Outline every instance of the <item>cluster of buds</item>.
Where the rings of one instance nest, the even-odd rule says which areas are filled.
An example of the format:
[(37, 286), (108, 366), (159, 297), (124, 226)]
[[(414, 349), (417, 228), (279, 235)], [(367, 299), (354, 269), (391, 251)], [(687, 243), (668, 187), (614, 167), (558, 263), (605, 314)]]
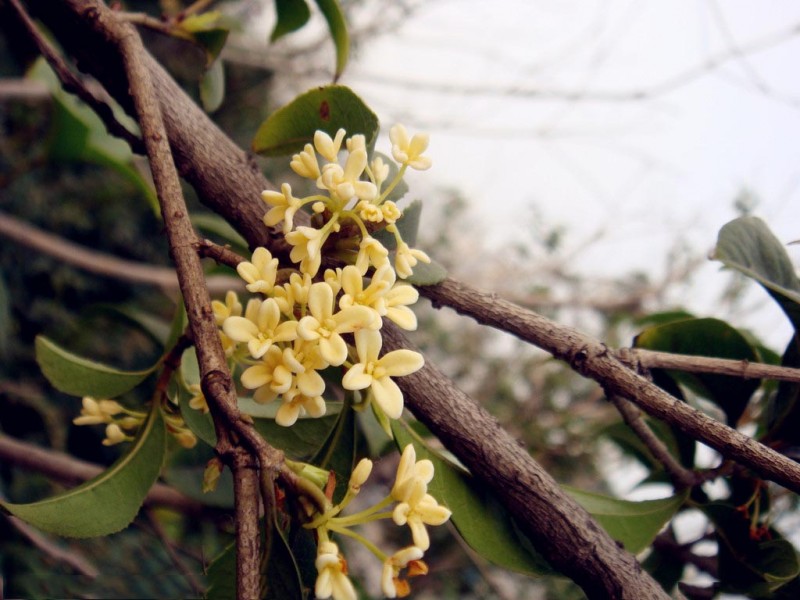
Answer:
[[(359, 541), (382, 562), (381, 588), (384, 595), (390, 598), (407, 596), (410, 592), (409, 578), (427, 573), (427, 566), (422, 558), (431, 544), (426, 526), (438, 526), (446, 522), (451, 514), (450, 510), (440, 505), (427, 489), (434, 474), (433, 464), (427, 459), (417, 461), (414, 447), (408, 444), (403, 451), (391, 493), (378, 503), (355, 514), (344, 516), (339, 515), (359, 492), (371, 473), (373, 463), (368, 459), (362, 459), (352, 473), (344, 500), (334, 506), (328, 501), (323, 502), (324, 508), (309, 509), (309, 521), (304, 527), (316, 530), (318, 542), (316, 565), (318, 573), (315, 589), (316, 596), (322, 599), (331, 597), (335, 600), (353, 600), (357, 598), (354, 588), (348, 577), (347, 562), (336, 544), (331, 539), (332, 534), (339, 534)], [(392, 519), (397, 526), (409, 525), (413, 544), (390, 554), (385, 553), (350, 528), (354, 526), (380, 519)], [(394, 503), (394, 510), (386, 510)]]
[[(107, 446), (133, 441), (135, 434), (147, 417), (146, 413), (127, 409), (115, 400), (105, 399), (98, 400), (89, 396), (82, 398), (82, 407), (79, 416), (72, 420), (75, 425), (91, 425), (106, 424), (105, 438), (102, 443)], [(181, 417), (170, 410), (164, 410), (164, 417), (167, 430), (183, 448), (193, 448), (197, 442), (196, 436), (190, 431)]]

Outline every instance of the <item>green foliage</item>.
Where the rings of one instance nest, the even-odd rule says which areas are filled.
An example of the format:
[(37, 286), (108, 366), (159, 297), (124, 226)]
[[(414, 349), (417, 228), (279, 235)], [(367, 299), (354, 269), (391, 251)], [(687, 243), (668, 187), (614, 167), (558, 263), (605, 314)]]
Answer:
[(258, 128), (252, 144), (254, 151), (265, 156), (278, 156), (301, 151), (306, 143), (313, 143), (314, 133), (318, 130), (324, 131), (333, 137), (340, 128), (344, 128), (350, 136), (361, 133), (365, 135), (368, 148), (373, 144), (379, 128), (377, 116), (360, 98), (347, 87), (339, 85), (331, 85), (309, 90), (273, 113)]
[(7, 512), (45, 531), (68, 537), (90, 537), (107, 535), (119, 531), (127, 526), (136, 515), (151, 487), (158, 477), (163, 463), (166, 445), (166, 433), (160, 408), (155, 404), (130, 450), (105, 472), (79, 486), (61, 494), (31, 504), (17, 504), (0, 501), (0, 506)]
[(36, 341), (36, 358), (44, 374), (55, 388), (65, 393), (80, 396), (92, 396), (100, 399), (116, 397), (134, 388), (148, 377), (156, 367), (142, 371), (130, 372), (121, 370), (80, 357), (65, 350), (43, 336), (37, 336)]
[[(634, 345), (639, 348), (685, 355), (714, 357), (754, 362), (758, 362), (759, 356), (746, 337), (726, 323), (717, 319), (706, 318), (681, 320), (645, 329), (636, 337)], [(678, 383), (684, 385), (718, 405), (725, 412), (729, 425), (735, 425), (743, 413), (753, 394), (760, 385), (760, 381), (748, 380), (743, 381), (736, 377), (704, 373), (696, 374), (670, 370), (669, 375)]]
[(276, 41), (285, 35), (297, 30), (307, 23), (311, 13), (305, 0), (275, 0), (275, 7), (277, 20), (270, 37), (271, 42)]

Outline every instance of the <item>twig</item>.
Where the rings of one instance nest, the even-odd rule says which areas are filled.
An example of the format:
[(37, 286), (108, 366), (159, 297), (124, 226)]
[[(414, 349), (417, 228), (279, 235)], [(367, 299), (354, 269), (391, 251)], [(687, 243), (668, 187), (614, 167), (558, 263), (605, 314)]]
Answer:
[(188, 584), (197, 597), (201, 597), (204, 591), (204, 587), (198, 579), (196, 575), (176, 551), (173, 543), (169, 538), (157, 517), (151, 510), (147, 510), (146, 513), (151, 526), (155, 534), (161, 542), (170, 559)]
[[(42, 230), (4, 213), (0, 212), (0, 235), (85, 270), (97, 274), (131, 282), (157, 286), (169, 291), (178, 290), (178, 280), (174, 269), (141, 263), (123, 259), (104, 253), (90, 249)], [(211, 293), (219, 294), (231, 289), (242, 288), (241, 281), (237, 278), (221, 275), (207, 277), (207, 285)]]
[(683, 467), (673, 456), (667, 447), (654, 433), (643, 419), (638, 408), (628, 400), (618, 395), (611, 395), (610, 399), (622, 416), (625, 422), (629, 426), (645, 445), (657, 461), (662, 465), (672, 481), (676, 492), (698, 484), (698, 478), (694, 472)]
[(36, 547), (54, 560), (65, 564), (77, 572), (91, 579), (98, 578), (100, 571), (92, 563), (81, 554), (72, 549), (65, 549), (52, 540), (17, 517), (10, 515), (5, 515), (13, 527)]
[[(252, 592), (261, 589), (261, 559), (259, 517), (259, 505), (260, 489), (259, 474), (253, 456), (242, 447), (235, 447), (231, 467), (234, 482), (237, 570), (237, 598), (247, 600), (254, 597)], [(255, 565), (251, 564), (254, 558)]]
[(143, 153), (142, 141), (118, 122), (109, 106), (94, 95), (86, 86), (83, 81), (72, 72), (53, 46), (45, 37), (41, 35), (30, 17), (17, 0), (10, 0), (10, 3), (42, 54), (58, 76), (65, 90), (76, 95), (93, 109), (101, 119), (110, 133), (127, 141), (133, 151), (139, 153)]
[[(259, 457), (262, 469), (275, 473), (283, 455), (270, 447), (251, 427), (246, 427), (239, 415), (235, 390), (220, 341), (200, 260), (195, 250), (196, 240), (182, 193), (158, 102), (154, 94), (149, 71), (143, 59), (144, 49), (137, 32), (131, 25), (121, 23), (109, 10), (97, 5), (90, 9), (86, 17), (95, 19), (119, 48), (143, 137), (167, 232), (171, 254), (174, 261), (200, 366), (203, 390), (210, 405), (217, 427), (221, 427), (220, 418), (224, 415), (226, 424), (245, 434), (245, 442)], [(260, 556), (257, 551), (259, 542), (258, 513), (251, 510), (251, 503), (240, 495), (245, 491), (252, 493), (248, 482), (254, 475), (251, 468), (243, 469), (243, 449), (235, 447), (232, 457), (224, 456), (233, 470), (235, 490), (239, 490), (236, 499), (237, 559), (237, 597), (243, 599), (259, 597)], [(257, 485), (254, 500), (258, 502)]]
[(747, 361), (670, 353), (653, 351), (644, 349), (633, 348), (614, 351), (616, 356), (621, 362), (627, 364), (636, 363), (640, 368), (651, 369), (656, 368), (677, 370), (696, 373), (711, 373), (730, 376), (745, 379), (766, 379), (795, 382), (800, 382), (800, 369)]
[(716, 450), (725, 457), (735, 460), (770, 480), (774, 481), (795, 492), (800, 494), (800, 465), (783, 455), (710, 417), (675, 398), (635, 373), (617, 359), (604, 344), (570, 327), (558, 324), (543, 316), (515, 305), (493, 294), (480, 291), (448, 278), (437, 285), (420, 287), (420, 294), (429, 298), (435, 307), (447, 306), (482, 323), (510, 333), (553, 354), (557, 358), (566, 361), (575, 371), (598, 382), (608, 395), (615, 394), (628, 398), (650, 415), (660, 419)]

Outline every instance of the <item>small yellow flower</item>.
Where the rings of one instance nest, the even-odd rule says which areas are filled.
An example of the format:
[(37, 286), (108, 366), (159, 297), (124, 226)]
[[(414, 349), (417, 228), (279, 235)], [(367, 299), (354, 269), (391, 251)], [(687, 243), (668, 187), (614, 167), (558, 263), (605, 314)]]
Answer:
[(289, 368), (284, 364), (282, 351), (278, 346), (272, 345), (258, 363), (247, 368), (241, 375), (241, 382), (244, 388), (256, 390), (254, 400), (259, 403), (266, 403), (272, 401), (280, 394), (287, 392), (293, 384), (293, 376)]
[(267, 295), (272, 292), (277, 274), (279, 260), (273, 257), (267, 248), (257, 247), (252, 256), (252, 262), (243, 261), (237, 265), (237, 271), (241, 278), (247, 282), (246, 289), (252, 293), (261, 293)]
[(110, 446), (118, 444), (125, 441), (130, 441), (132, 438), (124, 434), (119, 425), (115, 423), (111, 423), (107, 425), (105, 432), (106, 437), (102, 442), (103, 445)]
[(300, 269), (303, 273), (313, 277), (317, 272), (321, 264), (321, 248), (328, 236), (323, 236), (323, 231), (310, 227), (304, 226), (300, 226), (285, 236), (286, 242), (293, 246), (290, 255), (290, 259), (295, 263), (300, 263)]
[(231, 316), (242, 316), (243, 307), (235, 291), (228, 291), (226, 294), (224, 303), (218, 300), (212, 301), (212, 308), (217, 326), (221, 326), (226, 319)]
[(348, 486), (353, 493), (358, 493), (370, 475), (373, 467), (373, 464), (371, 460), (366, 458), (362, 458), (354, 469), (351, 475)]
[(317, 182), (319, 188), (328, 190), (332, 195), (338, 197), (342, 202), (347, 202), (356, 197), (362, 200), (370, 201), (377, 198), (377, 187), (372, 182), (359, 180), (368, 163), (366, 151), (360, 149), (349, 153), (343, 169), (338, 163), (331, 163), (324, 166), (320, 177)]
[(402, 212), (393, 201), (386, 201), (381, 205), (381, 209), (383, 220), (390, 224), (394, 223), (402, 216)]
[(429, 536), (425, 525), (439, 526), (446, 522), (451, 516), (450, 510), (438, 504), (435, 498), (426, 492), (426, 484), (416, 480), (405, 502), (400, 502), (394, 509), (392, 518), (396, 524), (401, 526), (407, 524), (411, 529), (414, 545), (424, 550), (428, 549), (430, 545)]
[(309, 294), (308, 307), (310, 314), (302, 318), (298, 323), (297, 332), (300, 337), (308, 341), (318, 340), (320, 353), (323, 359), (331, 365), (336, 366), (343, 364), (347, 357), (347, 346), (341, 334), (350, 333), (371, 325), (374, 317), (372, 311), (365, 307), (355, 306), (344, 309), (334, 314), (334, 297), (332, 288), (325, 282), (317, 282), (312, 285)]
[(330, 162), (336, 162), (342, 142), (346, 133), (345, 130), (340, 128), (333, 139), (325, 132), (321, 130), (316, 130), (314, 137), (314, 145), (318, 153)]
[(324, 542), (320, 544), (315, 564), (318, 574), (315, 586), (315, 594), (318, 599), (326, 599), (331, 597), (335, 600), (356, 600), (357, 596), (354, 588), (347, 575), (347, 563), (333, 542)]
[(283, 426), (288, 427), (294, 424), (300, 416), (307, 414), (315, 418), (323, 417), (326, 412), (326, 405), (324, 399), (320, 396), (307, 396), (295, 387), (286, 393), (282, 395), (282, 404), (276, 414), (276, 424)]
[(389, 264), (388, 251), (378, 240), (370, 236), (366, 236), (361, 241), (359, 245), (359, 251), (356, 260), (355, 265), (364, 276), (367, 272), (370, 265), (378, 269), (385, 264)]
[(410, 592), (410, 587), (408, 581), (400, 578), (401, 570), (408, 568), (408, 576), (411, 577), (427, 573), (427, 565), (421, 559), (424, 553), (422, 549), (411, 545), (398, 551), (384, 561), (381, 580), (381, 587), (384, 594), (387, 598), (406, 597)]
[(289, 184), (285, 183), (281, 187), (281, 192), (266, 190), (261, 193), (262, 200), (273, 207), (263, 216), (263, 223), (268, 226), (274, 226), (283, 221), (283, 225), (282, 229), (284, 234), (289, 233), (293, 227), (293, 221), (295, 213), (302, 207), (302, 200), (293, 196), (291, 188)]
[(272, 297), (262, 301), (250, 300), (244, 317), (233, 316), (226, 319), (223, 324), (223, 331), (233, 341), (247, 344), (248, 350), (253, 358), (258, 359), (265, 355), (271, 346), (275, 343), (294, 340), (297, 336), (297, 321), (280, 322), (281, 315), (278, 303)]
[(427, 459), (416, 461), (416, 454), (413, 444), (408, 444), (403, 451), (397, 470), (395, 483), (391, 491), (392, 497), (399, 502), (405, 502), (412, 492), (416, 482), (421, 482), (425, 487), (432, 480), (434, 473), (434, 468), (433, 463)]
[(102, 400), (98, 401), (92, 397), (87, 396), (82, 398), (82, 408), (79, 416), (73, 419), (74, 425), (92, 425), (112, 422), (112, 416), (117, 414), (123, 410), (122, 406), (114, 400)]
[(413, 273), (413, 269), (419, 262), (430, 263), (431, 259), (426, 253), (420, 250), (411, 248), (404, 242), (399, 242), (397, 247), (395, 259), (395, 269), (399, 277), (404, 279), (410, 277)]
[(353, 390), (370, 389), (377, 404), (389, 418), (396, 419), (401, 416), (403, 409), (403, 399), (402, 392), (391, 377), (403, 376), (415, 372), (423, 366), (424, 360), (421, 354), (407, 349), (394, 350), (379, 358), (379, 354), (382, 346), (382, 338), (380, 332), (368, 329), (362, 329), (354, 333), (359, 362), (353, 365), (343, 377), (342, 384), (345, 389)]
[(379, 189), (383, 183), (388, 178), (390, 170), (389, 165), (385, 163), (381, 157), (375, 157), (370, 164), (370, 169), (374, 178), (374, 182)]
[(356, 206), (355, 210), (360, 218), (364, 221), (378, 223), (382, 222), (384, 219), (384, 215), (382, 211), (382, 208), (366, 200), (361, 200)]
[(314, 148), (311, 144), (306, 144), (303, 151), (297, 154), (293, 155), (290, 166), (295, 172), (302, 177), (315, 180), (320, 176), (319, 166)]
[(410, 139), (406, 128), (399, 124), (392, 127), (390, 131), (390, 137), (392, 144), (392, 153), (395, 160), (400, 163), (417, 170), (427, 170), (432, 164), (431, 159), (421, 155), (427, 148), (429, 141), (429, 136), (426, 134), (416, 134)]
[(188, 384), (188, 390), (194, 394), (189, 401), (189, 407), (195, 410), (200, 410), (204, 415), (210, 412), (206, 399), (199, 384)]

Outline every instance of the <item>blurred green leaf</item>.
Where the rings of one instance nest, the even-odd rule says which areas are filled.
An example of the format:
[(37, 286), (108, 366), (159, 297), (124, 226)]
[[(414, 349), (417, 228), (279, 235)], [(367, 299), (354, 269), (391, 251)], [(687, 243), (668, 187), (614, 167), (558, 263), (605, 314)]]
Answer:
[(310, 17), (310, 11), (305, 0), (275, 0), (275, 6), (277, 21), (269, 39), (272, 43), (287, 34), (297, 30), (307, 23)]
[(796, 331), (800, 330), (800, 285), (793, 266), (784, 246), (772, 233), (764, 222), (756, 217), (742, 217), (728, 223), (720, 230), (716, 247), (712, 256), (727, 266), (737, 270), (760, 283), (779, 304), (789, 318)]
[(223, 60), (214, 60), (205, 72), (200, 83), (200, 96), (203, 107), (206, 112), (212, 113), (220, 107), (224, 99), (225, 93), (225, 80)]
[(636, 555), (649, 546), (657, 534), (674, 515), (683, 503), (686, 497), (685, 493), (661, 499), (640, 501), (628, 501), (580, 490), (567, 486), (561, 487), (589, 512), (603, 527), (613, 539), (624, 544), (625, 549)]
[(186, 17), (178, 25), (178, 29), (186, 33), (204, 50), (206, 57), (206, 67), (210, 67), (218, 58), (227, 40), (232, 24), (228, 18), (219, 11), (208, 11), (203, 13)]
[(207, 580), (209, 586), (204, 597), (208, 600), (230, 600), (237, 597), (236, 588), (236, 550), (235, 543), (232, 543), (216, 557), (209, 566)]
[(163, 463), (166, 446), (166, 432), (160, 408), (155, 404), (129, 451), (106, 471), (76, 488), (38, 502), (27, 504), (0, 503), (3, 509), (42, 530), (68, 537), (90, 537), (107, 535), (122, 530), (134, 519), (148, 492), (158, 477)]
[(435, 285), (447, 278), (447, 270), (439, 263), (432, 259), (430, 263), (425, 263), (419, 262), (413, 268), (413, 274), (404, 280), (418, 287), (419, 286)]
[(253, 141), (253, 151), (268, 156), (278, 156), (301, 151), (306, 143), (313, 143), (314, 133), (318, 130), (324, 131), (333, 137), (339, 128), (344, 128), (349, 136), (360, 134), (365, 135), (367, 147), (372, 144), (379, 128), (378, 118), (361, 99), (347, 87), (339, 85), (331, 85), (310, 90), (299, 96), (286, 105), (276, 111), (261, 124)]
[(330, 431), (327, 437), (316, 453), (308, 462), (321, 468), (333, 471), (336, 478), (336, 486), (334, 494), (334, 502), (339, 501), (345, 494), (353, 468), (355, 464), (358, 439), (358, 432), (355, 412), (349, 404), (345, 403), (334, 426)]
[(248, 244), (240, 234), (226, 221), (218, 215), (211, 213), (200, 213), (190, 215), (192, 224), (203, 231), (214, 235), (229, 243), (237, 249), (244, 255), (249, 256)]
[[(684, 355), (713, 357), (754, 362), (759, 361), (759, 355), (744, 336), (735, 329), (723, 321), (710, 318), (699, 318), (672, 322), (668, 324), (647, 328), (636, 337), (634, 343), (635, 347)], [(760, 384), (759, 380), (746, 380), (736, 377), (705, 373), (695, 374), (677, 371), (668, 371), (670, 376), (720, 406), (726, 414), (729, 425), (735, 425)]]
[[(155, 214), (160, 214), (159, 204), (154, 189), (150, 183), (133, 165), (133, 154), (126, 142), (115, 137), (108, 133), (102, 120), (87, 106), (73, 96), (63, 91), (54, 73), (43, 59), (39, 59), (28, 72), (28, 77), (46, 83), (52, 94), (54, 106), (49, 144), (49, 158), (56, 161), (75, 162), (87, 162), (112, 168), (131, 182), (143, 195)], [(115, 117), (133, 132), (137, 130), (135, 123), (125, 115), (124, 111), (113, 105)]]
[(775, 530), (770, 528), (767, 538), (755, 539), (751, 536), (750, 518), (732, 506), (717, 502), (700, 507), (716, 526), (716, 533), (719, 549), (719, 578), (723, 591), (747, 594), (753, 597), (766, 596), (800, 575), (800, 564), (794, 547)]
[(266, 566), (266, 588), (263, 592), (264, 600), (303, 600), (305, 596), (302, 580), (297, 563), (285, 535), (273, 521), (270, 539), (271, 543), (264, 557), (264, 562)]
[(336, 51), (336, 67), (333, 80), (335, 81), (339, 79), (348, 61), (350, 41), (346, 23), (338, 0), (315, 0), (327, 23), (333, 40)]
[[(780, 381), (777, 388), (777, 392), (768, 399), (765, 410), (761, 416), (763, 430), (766, 434), (761, 441), (773, 445), (779, 442), (784, 451), (792, 446), (800, 445), (800, 385), (796, 382)], [(781, 366), (792, 368), (800, 368), (800, 348), (798, 344), (798, 334), (796, 333), (788, 344), (781, 360)]]
[(134, 388), (148, 377), (155, 369), (157, 365), (142, 371), (123, 371), (75, 355), (65, 350), (43, 336), (37, 336), (35, 341), (36, 359), (43, 373), (53, 386), (60, 391), (77, 396), (92, 396), (98, 398), (113, 398)]

